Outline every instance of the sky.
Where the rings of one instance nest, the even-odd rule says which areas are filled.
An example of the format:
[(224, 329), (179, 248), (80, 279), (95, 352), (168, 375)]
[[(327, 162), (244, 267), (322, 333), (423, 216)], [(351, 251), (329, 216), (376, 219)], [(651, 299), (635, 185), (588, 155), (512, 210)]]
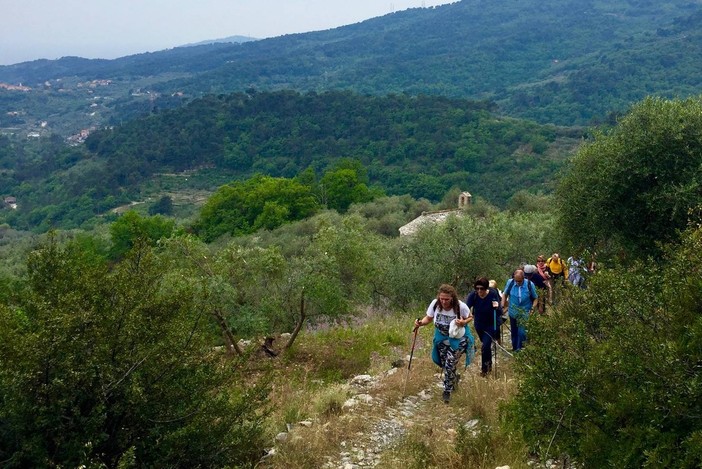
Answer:
[(260, 38), (274, 37), (286, 34), (328, 29), (411, 8), (436, 6), (457, 1), (413, 0), (89, 0), (0, 0), (0, 66), (43, 58), (52, 59), (68, 56), (110, 59), (143, 52), (151, 52), (202, 41), (239, 35)]

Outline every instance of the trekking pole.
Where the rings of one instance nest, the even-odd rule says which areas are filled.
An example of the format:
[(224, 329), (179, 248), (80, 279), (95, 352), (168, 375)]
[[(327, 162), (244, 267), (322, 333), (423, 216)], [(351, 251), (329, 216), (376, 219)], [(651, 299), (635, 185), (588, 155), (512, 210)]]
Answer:
[[(498, 375), (497, 374), (497, 338), (493, 337), (494, 361), (494, 376)], [(496, 333), (497, 331), (496, 308), (494, 306), (493, 311), (493, 329)]]
[(499, 349), (503, 351), (503, 353), (504, 353), (510, 357), (514, 357), (513, 353), (511, 353), (501, 345), (499, 344), (496, 346), (500, 348)]
[(413, 330), (414, 335), (413, 339), (412, 344), (409, 361), (408, 366), (408, 371), (411, 369), (411, 365), (416, 342), (417, 335), (419, 327), (420, 326), (415, 326)]
[[(413, 333), (413, 338), (412, 343), (406, 376), (404, 385), (403, 390), (403, 398), (406, 394), (406, 388), (413, 357), (419, 326), (414, 326)], [(419, 321), (419, 318), (416, 319)]]

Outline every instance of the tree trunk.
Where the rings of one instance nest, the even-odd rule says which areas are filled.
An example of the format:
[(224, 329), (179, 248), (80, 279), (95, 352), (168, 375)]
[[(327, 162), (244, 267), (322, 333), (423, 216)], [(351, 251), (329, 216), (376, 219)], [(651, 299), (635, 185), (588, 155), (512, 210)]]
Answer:
[(305, 303), (304, 290), (301, 295), (300, 306), (300, 312), (299, 319), (287, 343), (285, 344), (284, 349), (285, 350), (289, 349), (292, 345), (303, 326), (306, 319)]
[(223, 334), (223, 336), (227, 346), (227, 352), (231, 355), (238, 354), (240, 357), (243, 353), (237, 342), (235, 337), (231, 330), (226, 323), (226, 321), (222, 313), (219, 309), (214, 309), (213, 314)]

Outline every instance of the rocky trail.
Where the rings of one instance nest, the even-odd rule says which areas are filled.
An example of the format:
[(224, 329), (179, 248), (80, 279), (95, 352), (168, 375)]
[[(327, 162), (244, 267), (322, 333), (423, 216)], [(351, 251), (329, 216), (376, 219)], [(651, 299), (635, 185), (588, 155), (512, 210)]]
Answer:
[[(316, 456), (314, 467), (329, 469), (390, 468), (406, 467), (407, 455), (401, 454), (409, 439), (435, 438), (439, 434), (452, 449), (459, 432), (477, 438), (481, 432), (490, 432), (489, 424), (495, 421), (496, 404), (487, 409), (482, 405), (494, 395), (507, 396), (513, 389), (514, 383), (509, 372), (511, 357), (502, 351), (498, 355), (498, 372), (485, 377), (480, 376), (479, 357), (470, 366), (460, 371), (462, 377), (448, 405), (442, 401), (443, 384), (437, 367), (430, 360), (428, 348), (419, 346), (408, 374), (406, 360), (400, 360), (401, 365), (377, 373), (355, 376), (343, 387), (347, 397), (334, 419), (305, 420), (289, 426), (287, 431), (276, 436), (277, 444), (261, 462), (258, 467), (264, 468), (291, 467), (313, 467), (310, 462), (290, 464), (289, 455), (303, 451), (314, 451), (322, 453)], [(531, 461), (527, 467), (540, 468), (563, 468), (563, 464), (553, 461), (544, 462)], [(526, 467), (515, 463), (521, 458), (508, 458), (503, 462), (489, 467), (502, 469)], [(310, 441), (321, 442), (316, 446), (310, 446)]]
[[(348, 396), (338, 417), (322, 424), (313, 420), (307, 420), (291, 426), (276, 438), (279, 444), (272, 449), (259, 467), (284, 467), (277, 462), (277, 453), (296, 450), (285, 446), (297, 440), (309, 438), (321, 438), (320, 434), (343, 433), (343, 438), (333, 442), (337, 447), (328, 447), (321, 466), (326, 469), (351, 469), (373, 467), (393, 468), (399, 465), (393, 452), (411, 432), (424, 428), (440, 429), (451, 437), (455, 437), (457, 421), (467, 428), (478, 428), (479, 420), (469, 416), (459, 401), (465, 398), (474, 380), (487, 381), (479, 376), (479, 366), (474, 363), (460, 373), (464, 376), (454, 393), (459, 400), (446, 405), (442, 400), (443, 387), (440, 375), (429, 357), (429, 350), (418, 350), (412, 365), (412, 371), (408, 372), (406, 362), (401, 360), (402, 367), (392, 368), (374, 375), (359, 375), (348, 381), (346, 391)], [(454, 418), (446, 418), (453, 414), (459, 414)]]
[[(341, 441), (341, 450), (338, 455), (327, 457), (327, 461), (324, 467), (328, 469), (353, 469), (363, 467), (377, 467), (381, 462), (384, 452), (399, 443), (413, 424), (413, 420), (421, 411), (424, 403), (432, 398), (432, 390), (427, 388), (414, 395), (403, 398), (392, 405), (387, 406), (382, 398), (373, 398), (368, 394), (359, 394), (345, 403), (345, 407), (358, 409), (362, 406), (366, 406), (366, 419), (369, 429), (365, 432), (357, 432), (353, 441)], [(354, 377), (351, 385), (373, 386), (376, 382), (368, 375)]]

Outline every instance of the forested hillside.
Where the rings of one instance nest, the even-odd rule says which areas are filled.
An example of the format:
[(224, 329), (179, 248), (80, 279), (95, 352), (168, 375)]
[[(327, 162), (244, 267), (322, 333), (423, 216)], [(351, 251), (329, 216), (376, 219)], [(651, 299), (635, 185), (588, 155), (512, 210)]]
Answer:
[(459, 187), (500, 206), (519, 190), (551, 192), (557, 172), (582, 139), (582, 130), (545, 126), (528, 121), (496, 117), (488, 103), (439, 97), (396, 95), (384, 97), (364, 96), (347, 92), (307, 93), (285, 91), (239, 93), (205, 97), (176, 110), (165, 111), (112, 128), (94, 132), (82, 146), (62, 147), (59, 140), (50, 148), (36, 141), (32, 147), (14, 144), (10, 139), (0, 140), (0, 159), (6, 191), (18, 198), (19, 210), (0, 212), (14, 227), (46, 229), (52, 226), (74, 227), (122, 203), (144, 197), (143, 185), (159, 174), (200, 170), (199, 188), (213, 191), (228, 180), (243, 179), (257, 173), (290, 178), (309, 170), (313, 180), (342, 159), (358, 160), (367, 172), (369, 183), (389, 194), (406, 194), (438, 201), (450, 187)]
[[(582, 468), (699, 467), (702, 462), (699, 367), (702, 362), (702, 281), (696, 261), (702, 261), (702, 100), (670, 101), (650, 99), (638, 105), (614, 129), (599, 133), (578, 152), (559, 186), (559, 202), (534, 210), (501, 210), (480, 204), (407, 237), (386, 236), (376, 227), (424, 206), (409, 196), (381, 198), (340, 214), (331, 210), (278, 228), (206, 243), (156, 218), (123, 215), (106, 232), (50, 234), (28, 252), (24, 265), (9, 273), (7, 260), (0, 264), (0, 357), (8, 366), (0, 367), (0, 456), (8, 467), (81, 466), (139, 467), (163, 464), (214, 467), (334, 467), (369, 458), (378, 467), (553, 467)], [(450, 282), (464, 295), (478, 275), (494, 278), (504, 286), (513, 268), (554, 250), (595, 263), (596, 269), (583, 272), (587, 289), (565, 284), (545, 314), (526, 314), (527, 344), (519, 353), (495, 351), (493, 371), (482, 377), (477, 356), (444, 404), (438, 394), (436, 368), (430, 360), (432, 331), (422, 328), (416, 350), (410, 333), (414, 318), (424, 313), (439, 284)], [(412, 372), (403, 357), (415, 352)], [(510, 348), (506, 327), (502, 346)]]
[[(331, 30), (291, 35), (240, 44), (220, 44), (177, 48), (107, 61), (66, 58), (55, 61), (39, 61), (0, 67), (0, 82), (22, 83), (33, 89), (23, 92), (0, 90), (0, 103), (14, 114), (0, 116), (0, 127), (27, 129), (47, 120), (49, 129), (67, 136), (85, 128), (123, 121), (158, 108), (171, 107), (204, 94), (290, 88), (302, 91), (340, 89), (379, 95), (391, 93), (428, 94), (494, 101), (502, 114), (562, 125), (579, 125), (606, 120), (610, 114), (625, 112), (632, 103), (650, 95), (684, 97), (702, 92), (698, 70), (702, 57), (702, 12), (698, 3), (686, 1), (613, 0), (609, 2), (565, 0), (465, 0), (440, 7), (412, 9)], [(93, 79), (111, 81), (88, 94)], [(51, 118), (59, 109), (71, 126)]]
[[(409, 10), (338, 29), (236, 45), (214, 44), (100, 62), (73, 58), (0, 67), (0, 81), (25, 83), (0, 91), (0, 289), (0, 465), (4, 467), (358, 467), (565, 468), (702, 468), (702, 276), (697, 261), (702, 262), (702, 97), (663, 99), (701, 92), (702, 10), (696, 1), (466, 0), (438, 8)], [(485, 318), (498, 330), (498, 311), (487, 296), (466, 326), (466, 366), (456, 380), (446, 351), (441, 394), (432, 357), (434, 326), (412, 329), (444, 283), (454, 287), (459, 298), (487, 293), (483, 276), (507, 291), (509, 330), (526, 341), (520, 350), (505, 328), (499, 347), (492, 332), (475, 329)], [(536, 292), (547, 303), (534, 310), (535, 297), (512, 292), (526, 264), (560, 251), (568, 277)], [(453, 208), (460, 190), (471, 191), (474, 203), (400, 237), (397, 228), (425, 212)]]

